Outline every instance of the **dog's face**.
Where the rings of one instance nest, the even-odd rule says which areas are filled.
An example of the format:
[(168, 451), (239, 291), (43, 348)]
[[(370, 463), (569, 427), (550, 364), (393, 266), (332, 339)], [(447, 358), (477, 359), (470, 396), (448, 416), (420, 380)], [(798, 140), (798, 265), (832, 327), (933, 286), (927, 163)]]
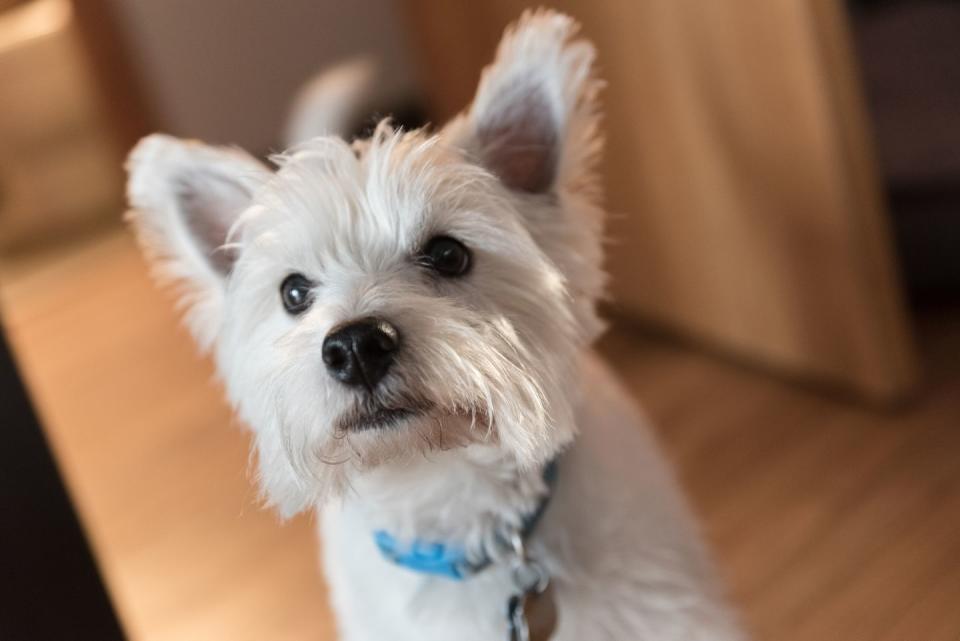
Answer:
[(190, 326), (201, 345), (215, 348), (218, 369), (239, 416), (255, 430), (261, 482), (268, 500), (288, 515), (345, 488), (353, 476), (381, 463), (437, 449), (494, 447), (523, 467), (543, 464), (574, 436), (572, 377), (580, 350), (600, 330), (593, 306), (603, 287), (599, 238), (601, 225), (592, 166), (599, 150), (591, 46), (572, 39), (576, 27), (566, 17), (541, 13), (526, 16), (501, 44), (495, 64), (486, 70), (472, 107), (437, 134), (395, 132), (384, 122), (371, 139), (350, 145), (334, 137), (313, 139), (276, 159), (274, 172), (243, 153), (153, 136), (141, 143), (131, 156), (129, 189), (138, 236), (166, 273), (187, 284)]

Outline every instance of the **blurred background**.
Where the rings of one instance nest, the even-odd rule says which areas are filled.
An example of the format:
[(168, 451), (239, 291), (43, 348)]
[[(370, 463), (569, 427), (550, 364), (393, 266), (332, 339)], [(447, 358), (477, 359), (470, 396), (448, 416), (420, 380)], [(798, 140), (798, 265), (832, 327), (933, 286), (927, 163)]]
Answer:
[[(598, 47), (606, 113), (611, 333), (599, 345), (649, 412), (701, 515), (734, 600), (758, 640), (956, 641), (960, 636), (960, 262), (960, 3), (943, 1), (747, 0), (714, 4), (687, 0), (560, 0), (552, 5), (575, 16)], [(249, 473), (247, 436), (231, 420), (208, 361), (199, 358), (177, 321), (172, 297), (154, 288), (130, 235), (121, 225), (124, 155), (139, 137), (154, 130), (244, 147), (261, 156), (280, 150), (290, 101), (310, 75), (340, 62), (366, 56), (379, 68), (368, 110), (408, 124), (441, 123), (466, 105), (503, 29), (529, 4), (518, 0), (280, 0), (0, 0), (0, 308), (5, 329), (128, 638), (139, 640), (334, 639), (309, 518), (283, 523), (259, 508)]]

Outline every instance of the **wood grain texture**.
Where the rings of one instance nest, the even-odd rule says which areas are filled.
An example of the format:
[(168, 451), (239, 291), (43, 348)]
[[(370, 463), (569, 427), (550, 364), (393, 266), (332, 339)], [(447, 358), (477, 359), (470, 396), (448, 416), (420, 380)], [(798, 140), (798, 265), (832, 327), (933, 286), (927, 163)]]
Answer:
[[(309, 518), (283, 523), (259, 508), (248, 471), (248, 437), (231, 420), (207, 361), (196, 357), (188, 335), (176, 325), (170, 297), (156, 293), (132, 240), (118, 231), (74, 247), (0, 263), (0, 300), (12, 340), (132, 641), (297, 641), (335, 639)], [(644, 404), (699, 511), (734, 599), (758, 641), (957, 641), (960, 626), (960, 386), (960, 313), (922, 323), (924, 363), (930, 375), (914, 406), (884, 415), (619, 326), (600, 346)]]
[[(604, 168), (610, 211), (610, 262), (615, 297), (624, 311), (748, 360), (803, 376), (838, 383), (880, 400), (900, 397), (915, 384), (917, 370), (875, 171), (868, 123), (861, 99), (842, 9), (835, 0), (720, 3), (680, 0), (594, 2), (561, 0), (551, 5), (580, 19), (584, 34), (598, 45), (600, 73), (609, 84), (604, 96), (609, 147)], [(470, 101), (480, 69), (489, 62), (501, 30), (531, 4), (522, 0), (452, 1), (407, 0), (411, 25), (422, 53), (423, 77), (438, 123)]]

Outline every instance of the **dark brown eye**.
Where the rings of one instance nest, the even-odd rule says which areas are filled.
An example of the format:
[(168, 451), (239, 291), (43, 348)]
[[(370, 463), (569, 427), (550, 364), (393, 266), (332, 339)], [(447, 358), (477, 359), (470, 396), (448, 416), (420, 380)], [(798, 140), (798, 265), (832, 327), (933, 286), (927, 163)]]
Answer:
[(295, 273), (286, 277), (282, 283), (280, 289), (281, 297), (284, 307), (289, 314), (296, 315), (302, 314), (309, 308), (312, 302), (312, 290), (313, 284), (307, 278), (300, 274)]
[(424, 249), (420, 262), (445, 277), (455, 277), (464, 275), (469, 271), (471, 264), (471, 255), (468, 249), (460, 242), (450, 237), (444, 236), (438, 236), (431, 239)]

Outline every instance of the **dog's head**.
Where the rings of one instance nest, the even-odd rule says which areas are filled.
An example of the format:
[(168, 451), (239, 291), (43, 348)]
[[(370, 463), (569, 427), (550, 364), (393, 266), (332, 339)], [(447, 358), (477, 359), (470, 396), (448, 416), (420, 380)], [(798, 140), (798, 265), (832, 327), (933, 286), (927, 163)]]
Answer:
[(343, 489), (351, 477), (383, 462), (440, 448), (496, 447), (522, 467), (541, 465), (574, 437), (572, 377), (580, 351), (601, 329), (593, 307), (603, 288), (600, 241), (602, 219), (594, 170), (600, 147), (592, 46), (575, 38), (576, 25), (564, 16), (542, 12), (527, 15), (506, 35), (469, 109), (438, 133), (399, 132), (382, 122), (371, 139), (350, 144), (333, 137), (312, 139), (276, 159), (272, 170), (243, 152), (151, 135), (129, 157), (131, 218), (144, 247), (164, 273), (185, 285), (189, 325), (201, 346), (212, 349), (232, 403), (256, 436), (261, 484), (269, 501), (288, 515)]

